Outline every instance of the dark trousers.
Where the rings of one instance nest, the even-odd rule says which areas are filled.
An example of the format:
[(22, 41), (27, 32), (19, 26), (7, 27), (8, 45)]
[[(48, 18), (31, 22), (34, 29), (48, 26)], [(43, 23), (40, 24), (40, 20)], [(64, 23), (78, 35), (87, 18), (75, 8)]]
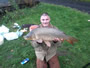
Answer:
[(54, 56), (47, 62), (45, 61), (46, 60), (42, 61), (38, 59), (37, 60), (36, 62), (37, 68), (60, 68), (58, 57), (56, 55)]

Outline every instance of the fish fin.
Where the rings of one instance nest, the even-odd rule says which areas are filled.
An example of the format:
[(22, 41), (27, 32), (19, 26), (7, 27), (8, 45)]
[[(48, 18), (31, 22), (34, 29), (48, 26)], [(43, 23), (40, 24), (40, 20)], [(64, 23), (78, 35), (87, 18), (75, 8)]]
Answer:
[(50, 47), (51, 47), (51, 43), (48, 41), (44, 41), (47, 46)]
[(73, 45), (73, 44), (72, 40), (65, 40), (68, 42)]
[(73, 37), (68, 37), (68, 39), (66, 41), (73, 45), (75, 41), (76, 42), (79, 41), (75, 38)]

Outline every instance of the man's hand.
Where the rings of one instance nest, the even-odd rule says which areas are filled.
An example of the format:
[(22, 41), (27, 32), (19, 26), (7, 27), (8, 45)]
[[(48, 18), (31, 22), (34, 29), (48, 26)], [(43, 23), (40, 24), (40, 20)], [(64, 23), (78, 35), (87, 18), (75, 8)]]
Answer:
[(60, 38), (56, 38), (55, 37), (54, 42), (58, 42), (59, 41), (63, 42), (65, 40), (63, 38), (59, 39)]

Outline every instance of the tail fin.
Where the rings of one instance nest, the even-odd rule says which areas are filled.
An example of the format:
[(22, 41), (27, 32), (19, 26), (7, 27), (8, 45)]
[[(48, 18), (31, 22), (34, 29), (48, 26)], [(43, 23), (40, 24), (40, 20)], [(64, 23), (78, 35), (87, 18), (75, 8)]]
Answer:
[(73, 45), (75, 41), (76, 42), (79, 41), (75, 38), (73, 37), (68, 37), (68, 39), (66, 41)]

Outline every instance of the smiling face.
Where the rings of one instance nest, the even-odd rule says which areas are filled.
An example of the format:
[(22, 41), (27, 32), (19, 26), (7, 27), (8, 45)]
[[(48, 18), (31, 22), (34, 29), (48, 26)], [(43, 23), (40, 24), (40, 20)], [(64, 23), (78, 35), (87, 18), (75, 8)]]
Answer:
[(50, 25), (50, 17), (47, 15), (42, 15), (40, 19), (42, 26), (45, 26), (43, 27), (48, 26)]

